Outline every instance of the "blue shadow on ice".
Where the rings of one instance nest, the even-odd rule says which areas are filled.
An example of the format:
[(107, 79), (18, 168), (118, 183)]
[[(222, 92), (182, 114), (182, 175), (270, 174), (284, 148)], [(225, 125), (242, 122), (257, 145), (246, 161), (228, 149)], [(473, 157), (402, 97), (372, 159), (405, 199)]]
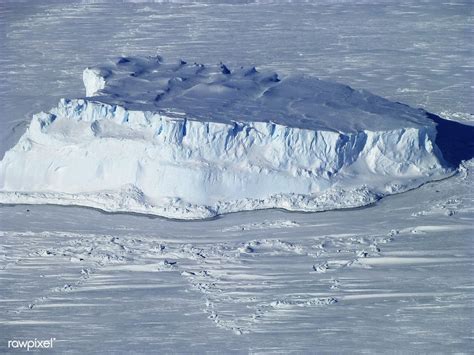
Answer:
[(436, 144), (440, 149), (446, 161), (456, 167), (460, 164), (462, 160), (468, 160), (474, 157), (474, 126), (465, 125), (457, 122), (444, 119), (436, 115), (427, 112), (428, 117), (434, 121), (437, 125), (437, 133)]

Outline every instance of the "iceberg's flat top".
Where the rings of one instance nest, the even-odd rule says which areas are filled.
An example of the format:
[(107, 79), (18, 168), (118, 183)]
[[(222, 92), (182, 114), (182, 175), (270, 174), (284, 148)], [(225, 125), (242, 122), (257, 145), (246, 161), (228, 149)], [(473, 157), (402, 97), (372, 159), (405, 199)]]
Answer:
[(271, 122), (290, 127), (334, 131), (344, 133), (363, 131), (381, 131), (432, 126), (434, 122), (427, 118), (425, 112), (405, 105), (387, 100), (363, 90), (355, 90), (345, 85), (321, 80), (306, 76), (294, 76), (280, 77), (275, 73), (265, 73), (253, 68), (229, 68), (223, 64), (209, 66), (181, 61), (177, 63), (165, 63), (160, 56), (148, 58), (120, 58), (113, 64), (87, 69), (84, 73), (84, 83), (90, 100), (121, 106), (131, 110), (172, 113), (185, 115), (190, 120), (227, 123), (248, 121)]

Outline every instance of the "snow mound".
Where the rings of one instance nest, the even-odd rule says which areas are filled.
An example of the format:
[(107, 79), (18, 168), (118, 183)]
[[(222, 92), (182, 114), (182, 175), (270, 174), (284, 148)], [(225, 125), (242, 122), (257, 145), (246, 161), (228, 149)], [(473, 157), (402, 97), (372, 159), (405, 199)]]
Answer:
[(113, 64), (85, 70), (83, 76), (87, 98), (63, 99), (50, 112), (35, 114), (26, 132), (0, 163), (0, 203), (46, 203), (84, 205), (111, 211), (122, 211), (155, 214), (172, 218), (208, 218), (221, 213), (267, 208), (283, 208), (288, 210), (313, 211), (362, 206), (373, 202), (385, 195), (408, 190), (431, 180), (442, 178), (451, 173), (436, 144), (436, 125), (426, 112), (384, 99), (368, 92), (306, 76), (279, 77), (276, 73), (261, 72), (254, 68), (231, 69), (223, 64), (212, 66), (186, 62), (166, 63), (160, 58), (120, 58)]

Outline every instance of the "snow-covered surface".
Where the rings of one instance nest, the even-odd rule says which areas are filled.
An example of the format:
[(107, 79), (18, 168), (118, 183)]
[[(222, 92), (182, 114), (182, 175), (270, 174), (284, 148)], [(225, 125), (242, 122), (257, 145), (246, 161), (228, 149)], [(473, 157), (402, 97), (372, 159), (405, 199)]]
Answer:
[(112, 65), (85, 69), (83, 77), (87, 97), (80, 99), (61, 99), (58, 106), (48, 112), (34, 115), (31, 124), (16, 146), (6, 153), (0, 164), (0, 203), (48, 203), (85, 205), (111, 211), (123, 211), (156, 214), (174, 218), (209, 218), (221, 213), (268, 208), (309, 211), (356, 207), (368, 204), (387, 194), (406, 191), (430, 180), (446, 177), (450, 172), (436, 143), (436, 125), (426, 112), (384, 99), (368, 92), (306, 76), (279, 77), (277, 73), (261, 73), (255, 67), (232, 70), (223, 64), (210, 66), (182, 61), (168, 64), (161, 57), (141, 58), (121, 57)]
[[(160, 56), (146, 57), (119, 57), (110, 64), (86, 69), (83, 74), (83, 80), (89, 102), (105, 104), (112, 107), (124, 108), (129, 112), (161, 112), (177, 119), (186, 119), (192, 122), (222, 123), (232, 126), (237, 133), (245, 129), (239, 125), (247, 123), (270, 123), (274, 127), (299, 128), (305, 130), (338, 132), (343, 134), (358, 133), (365, 130), (373, 132), (417, 128), (433, 127), (434, 123), (424, 112), (399, 103), (392, 102), (362, 90), (355, 90), (346, 85), (320, 80), (313, 76), (303, 75), (280, 76), (277, 72), (263, 71), (255, 67), (231, 67), (224, 64), (204, 64), (187, 62), (181, 59), (170, 63)], [(71, 103), (69, 110), (77, 119), (83, 115), (85, 120), (112, 118), (119, 123), (128, 121), (135, 126), (153, 123), (153, 117), (130, 117), (123, 110), (103, 113), (98, 108), (83, 108)], [(188, 130), (183, 128), (185, 136)]]
[[(219, 353), (394, 353), (470, 353), (472, 348), (473, 300), (473, 206), (472, 165), (469, 161), (457, 176), (383, 199), (368, 208), (310, 214), (267, 210), (231, 214), (207, 221), (180, 222), (128, 214), (108, 214), (80, 207), (0, 205), (0, 352), (7, 352), (7, 340), (57, 337), (53, 352), (96, 353), (118, 352)], [(225, 60), (229, 68), (254, 65), (286, 75), (304, 73), (349, 84), (416, 107), (422, 107), (445, 118), (472, 124), (472, 76), (471, 3), (467, 1), (360, 1), (322, 1), (307, 3), (187, 4), (80, 4), (37, 1), (0, 4), (0, 155), (17, 143), (35, 113), (49, 110), (63, 97), (83, 97), (82, 70), (116, 56), (161, 54), (168, 59), (186, 58), (206, 64)], [(466, 141), (468, 134), (463, 139), (447, 135), (438, 143), (446, 148)], [(444, 122), (442, 132), (450, 131)], [(465, 151), (464, 160), (473, 152)]]
[(54, 351), (94, 352), (175, 353), (235, 352), (364, 353), (407, 352), (436, 353), (469, 352), (472, 347), (473, 261), (473, 166), (470, 162), (462, 173), (449, 179), (424, 185), (420, 189), (389, 197), (368, 208), (311, 214), (270, 210), (230, 214), (214, 220), (181, 222), (127, 214), (109, 214), (77, 207), (19, 205), (0, 208), (1, 232), (0, 265), (1, 269), (0, 336), (3, 347), (7, 339), (58, 338)]

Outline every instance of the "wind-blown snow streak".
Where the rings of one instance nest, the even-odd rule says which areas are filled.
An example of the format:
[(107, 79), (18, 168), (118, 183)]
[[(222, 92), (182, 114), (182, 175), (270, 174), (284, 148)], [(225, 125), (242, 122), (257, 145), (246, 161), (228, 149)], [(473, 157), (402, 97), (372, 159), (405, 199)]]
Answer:
[(448, 175), (440, 150), (435, 146), (436, 126), (423, 111), (386, 100), (365, 91), (357, 91), (343, 85), (305, 77), (279, 78), (277, 74), (263, 74), (252, 68), (242, 68), (234, 72), (224, 65), (206, 67), (199, 64), (166, 64), (159, 58), (120, 58), (116, 64), (83, 71), (87, 99), (63, 99), (50, 112), (34, 115), (29, 128), (0, 164), (0, 203), (44, 203), (84, 205), (111, 211), (127, 211), (190, 219), (211, 217), (221, 213), (266, 208), (282, 208), (290, 210), (317, 211), (366, 205), (387, 194), (400, 192)]

